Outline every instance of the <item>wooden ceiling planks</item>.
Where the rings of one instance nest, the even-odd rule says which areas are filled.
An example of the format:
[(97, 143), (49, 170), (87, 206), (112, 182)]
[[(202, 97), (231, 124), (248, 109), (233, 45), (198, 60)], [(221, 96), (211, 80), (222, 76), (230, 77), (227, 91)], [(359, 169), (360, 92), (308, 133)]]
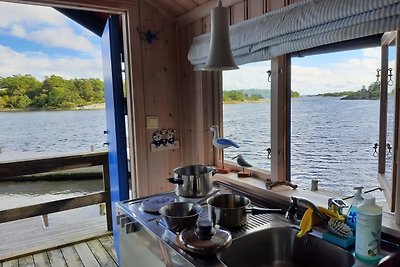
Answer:
[(189, 11), (197, 7), (199, 5), (192, 0), (174, 0), (170, 2), (175, 2), (182, 7), (187, 11)]
[(156, 5), (159, 5), (167, 9), (175, 15), (175, 17), (185, 14), (188, 11), (176, 2), (169, 0), (151, 0), (152, 3)]

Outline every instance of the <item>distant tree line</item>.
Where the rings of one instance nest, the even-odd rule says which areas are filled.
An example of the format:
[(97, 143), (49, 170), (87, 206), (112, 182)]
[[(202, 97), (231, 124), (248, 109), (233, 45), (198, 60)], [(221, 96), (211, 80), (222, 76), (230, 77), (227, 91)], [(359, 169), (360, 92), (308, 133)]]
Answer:
[[(257, 101), (265, 98), (262, 93), (262, 89), (245, 89), (243, 90), (237, 90), (223, 91), (223, 101), (239, 101), (237, 102), (244, 101)], [(295, 91), (291, 91), (291, 97), (300, 97), (300, 93), (299, 93)], [(256, 92), (260, 90), (260, 93)], [(252, 92), (253, 93), (248, 93), (248, 92)], [(269, 95), (269, 90), (268, 93)]]
[(230, 91), (223, 91), (223, 101), (259, 101), (257, 100), (263, 99), (263, 96), (261, 94), (257, 93), (249, 95), (240, 90), (232, 90)]
[(99, 79), (92, 78), (84, 79), (65, 79), (57, 75), (48, 76), (41, 82), (31, 75), (16, 75), (4, 78), (0, 77), (0, 110), (9, 109), (65, 109), (74, 108), (85, 105), (104, 102), (104, 83)]
[[(361, 99), (372, 100), (376, 100), (380, 98), (380, 84), (375, 82), (368, 85), (368, 90), (364, 84), (361, 89), (357, 91), (349, 91), (335, 92), (320, 94), (318, 95), (321, 96), (342, 97), (341, 99), (346, 100), (356, 100)], [(392, 90), (390, 94), (394, 95), (394, 90)]]

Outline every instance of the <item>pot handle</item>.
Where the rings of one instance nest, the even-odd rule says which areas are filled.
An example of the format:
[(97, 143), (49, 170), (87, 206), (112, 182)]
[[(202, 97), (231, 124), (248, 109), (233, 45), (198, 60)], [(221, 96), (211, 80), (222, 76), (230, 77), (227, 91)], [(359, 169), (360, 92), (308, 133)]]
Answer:
[(173, 177), (171, 178), (166, 179), (171, 183), (174, 184), (182, 185), (183, 184), (183, 180), (181, 179), (176, 179)]
[(259, 208), (253, 207), (255, 208), (246, 208), (246, 213), (251, 213), (253, 215), (263, 214), (272, 213), (285, 214), (285, 210), (281, 209), (275, 209), (263, 208)]
[(213, 176), (217, 173), (219, 172), (217, 170), (213, 168), (211, 174), (212, 172), (212, 176)]

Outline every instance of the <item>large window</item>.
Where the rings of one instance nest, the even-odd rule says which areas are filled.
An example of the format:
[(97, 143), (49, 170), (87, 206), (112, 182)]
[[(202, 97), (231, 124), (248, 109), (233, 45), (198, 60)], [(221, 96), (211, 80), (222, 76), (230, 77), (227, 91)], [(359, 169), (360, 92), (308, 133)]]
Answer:
[(223, 129), (224, 137), (233, 140), (239, 144), (241, 148), (228, 148), (224, 150), (225, 161), (230, 160), (238, 154), (242, 154), (245, 159), (256, 168), (264, 170), (270, 170), (270, 160), (268, 157), (268, 149), (271, 146), (270, 141), (271, 114), (270, 99), (270, 85), (268, 73), (270, 69), (270, 61), (243, 65), (237, 70), (223, 72)]
[[(378, 170), (378, 158), (373, 145), (379, 141), (380, 84), (376, 81), (377, 68), (380, 68), (380, 47), (292, 59), (292, 90), (299, 91), (300, 97), (292, 98), (291, 119), (292, 130), (291, 137), (291, 177), (293, 182), (310, 189), (311, 179), (319, 179), (319, 188), (335, 192), (339, 195), (349, 196), (354, 194), (353, 187), (362, 186), (367, 190), (375, 188), (380, 186), (376, 178)], [(393, 101), (389, 101), (388, 110), (388, 117), (392, 119), (388, 126), (388, 142), (392, 143), (393, 135)], [(385, 202), (384, 195), (379, 190), (373, 193), (379, 201)], [(391, 165), (391, 154), (387, 153), (387, 164)]]

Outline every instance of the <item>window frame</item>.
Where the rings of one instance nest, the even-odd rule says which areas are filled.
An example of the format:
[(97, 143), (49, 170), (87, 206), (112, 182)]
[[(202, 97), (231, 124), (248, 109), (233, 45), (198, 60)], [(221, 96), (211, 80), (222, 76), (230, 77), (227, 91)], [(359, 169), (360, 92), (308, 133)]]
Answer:
[(393, 137), (393, 143), (392, 147), (393, 151), (392, 164), (392, 172), (391, 174), (392, 182), (390, 183), (386, 174), (386, 154), (387, 132), (387, 117), (388, 95), (388, 66), (389, 46), (395, 44), (396, 56), (396, 67), (398, 70), (399, 60), (398, 62), (399, 52), (398, 42), (399, 38), (399, 31), (386, 32), (382, 37), (381, 46), (381, 61), (380, 102), (379, 133), (378, 173), (377, 178), (383, 190), (386, 200), (389, 205), (390, 211), (394, 212), (396, 208), (396, 194), (399, 190), (396, 187), (399, 174), (398, 163), (398, 152), (400, 117), (400, 91), (398, 83), (399, 74), (396, 72), (395, 83), (395, 101)]

